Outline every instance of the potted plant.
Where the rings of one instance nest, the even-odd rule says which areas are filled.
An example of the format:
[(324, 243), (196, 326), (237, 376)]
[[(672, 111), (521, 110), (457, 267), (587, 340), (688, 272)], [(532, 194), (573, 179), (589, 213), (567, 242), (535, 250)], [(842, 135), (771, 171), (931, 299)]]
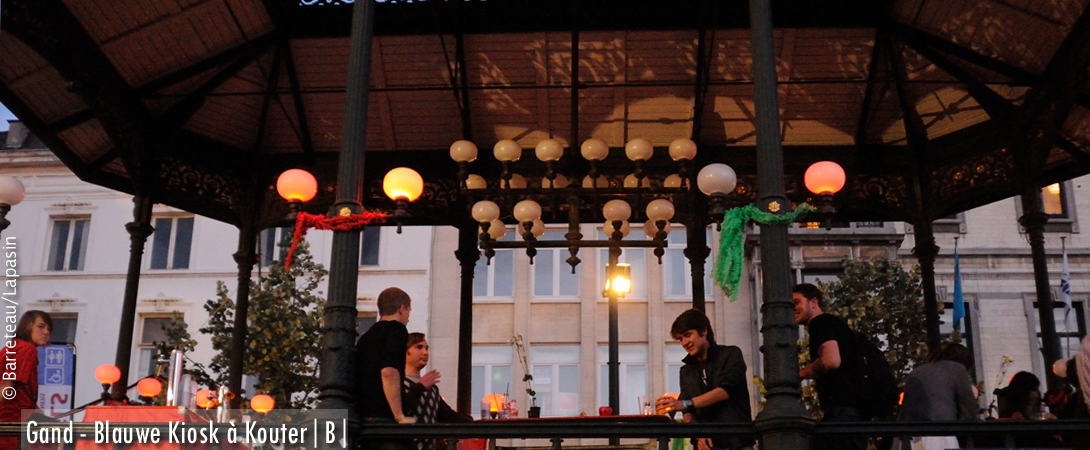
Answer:
[(529, 369), (527, 355), (522, 334), (516, 334), (510, 341), (516, 348), (517, 353), (524, 372), (523, 381), (527, 383), (526, 392), (530, 397), (531, 401), (528, 411), (528, 418), (540, 418), (541, 407), (536, 404), (536, 392), (533, 388), (533, 376)]

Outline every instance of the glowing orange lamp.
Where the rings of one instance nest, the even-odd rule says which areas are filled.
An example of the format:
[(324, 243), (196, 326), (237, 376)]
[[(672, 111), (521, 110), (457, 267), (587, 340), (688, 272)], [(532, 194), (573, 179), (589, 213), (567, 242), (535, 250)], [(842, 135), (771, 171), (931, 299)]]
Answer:
[(393, 216), (397, 226), (397, 233), (401, 233), (402, 223), (410, 217), (406, 210), (408, 203), (414, 201), (422, 194), (424, 185), (422, 177), (415, 170), (405, 167), (399, 167), (389, 171), (383, 179), (383, 189), (386, 195), (396, 203), (397, 207)]
[(120, 370), (115, 366), (107, 364), (104, 364), (95, 369), (95, 377), (100, 383), (108, 385), (117, 382), (120, 378)]
[(301, 169), (289, 169), (281, 174), (278, 178), (276, 186), (278, 192), (282, 197), (290, 202), (308, 202), (316, 196), (318, 187), (317, 182), (313, 175), (306, 171)]
[(813, 164), (807, 169), (804, 175), (804, 182), (808, 190), (818, 195), (827, 194), (834, 194), (840, 191), (846, 183), (846, 176), (842, 167), (837, 163), (830, 161), (822, 161)]
[(145, 397), (155, 397), (162, 391), (162, 383), (158, 379), (151, 377), (141, 379), (137, 384), (137, 390), (139, 394)]
[(103, 390), (101, 397), (103, 401), (109, 400), (111, 398), (109, 392), (110, 385), (118, 381), (121, 377), (119, 368), (115, 366), (107, 364), (104, 364), (97, 367), (94, 373), (95, 377), (103, 386)]
[(493, 417), (492, 418), (496, 417), (498, 413), (502, 408), (504, 400), (504, 396), (501, 394), (492, 393), (485, 396), (481, 403), (489, 403), (489, 411)]
[(270, 395), (260, 394), (252, 398), (250, 402), (251, 409), (261, 413), (266, 413), (274, 409), (275, 401)]
[(210, 397), (212, 395), (212, 391), (208, 389), (201, 389), (196, 392), (195, 397), (195, 402), (197, 407), (203, 408), (207, 408), (212, 406), (212, 401)]
[(831, 161), (821, 161), (811, 165), (804, 174), (804, 183), (807, 189), (816, 195), (815, 204), (817, 211), (822, 217), (826, 229), (831, 230), (831, 220), (836, 211), (832, 201), (832, 196), (838, 192), (844, 187), (846, 180), (845, 172), (839, 164)]

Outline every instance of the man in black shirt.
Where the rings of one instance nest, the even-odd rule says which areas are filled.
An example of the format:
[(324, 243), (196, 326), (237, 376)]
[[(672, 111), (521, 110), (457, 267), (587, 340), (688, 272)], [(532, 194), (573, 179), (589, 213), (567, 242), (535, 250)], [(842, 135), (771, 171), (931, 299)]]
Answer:
[[(752, 420), (749, 393), (746, 381), (746, 367), (741, 350), (735, 346), (716, 345), (709, 318), (701, 310), (691, 309), (681, 314), (672, 324), (671, 335), (681, 344), (688, 354), (683, 360), (685, 364), (680, 371), (680, 394), (678, 399), (664, 396), (656, 400), (657, 410), (682, 411), (684, 422), (713, 423), (736, 422), (748, 422)], [(726, 449), (752, 449), (753, 439), (731, 436), (711, 439), (705, 438), (695, 440), (697, 450)]]
[[(411, 309), (411, 300), (407, 293), (395, 286), (381, 292), (377, 301), (380, 316), (379, 321), (360, 337), (356, 344), (357, 358), (357, 411), (365, 422), (382, 422), (415, 423), (415, 417), (406, 417), (402, 412), (401, 389), (406, 361), (406, 348), (408, 340), (407, 326)], [(397, 440), (365, 443), (373, 449), (408, 449), (409, 441)]]
[[(796, 324), (807, 326), (809, 337), (809, 353), (811, 364), (799, 369), (799, 379), (816, 379), (815, 387), (823, 413), (822, 422), (854, 422), (865, 421), (856, 402), (858, 395), (860, 374), (856, 362), (853, 333), (844, 321), (837, 317), (823, 313), (823, 294), (814, 284), (798, 284), (792, 290)], [(814, 450), (833, 449), (866, 449), (866, 439), (849, 437), (814, 439)]]

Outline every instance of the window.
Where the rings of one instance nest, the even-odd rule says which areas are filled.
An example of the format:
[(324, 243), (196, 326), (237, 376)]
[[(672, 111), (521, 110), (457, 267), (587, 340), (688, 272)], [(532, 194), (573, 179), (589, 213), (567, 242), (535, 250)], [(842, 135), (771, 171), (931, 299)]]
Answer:
[(531, 370), (533, 374), (534, 387), (541, 410), (542, 417), (575, 416), (579, 414), (580, 402), (580, 349), (578, 345), (536, 345), (530, 348)]
[[(503, 394), (507, 389), (512, 388), (512, 348), (508, 346), (473, 346), (473, 357), (471, 393), (471, 408), (477, 415), (477, 419), (482, 419), (477, 407), (488, 394), (496, 393)], [(541, 398), (540, 390), (538, 389), (538, 397)], [(535, 389), (537, 386), (537, 381), (535, 377)]]
[(682, 360), (689, 354), (678, 343), (666, 343), (664, 357), (666, 364), (666, 392), (673, 393), (680, 393), (680, 370), (683, 365)]
[[(1086, 334), (1086, 325), (1082, 301), (1072, 301), (1072, 329), (1065, 328), (1064, 316), (1065, 312), (1063, 303), (1057, 300), (1053, 304), (1053, 314), (1056, 331), (1060, 341), (1061, 349), (1061, 358), (1070, 358), (1076, 354), (1082, 339)], [(1038, 348), (1042, 348), (1040, 321), (1038, 311), (1039, 307), (1038, 302), (1033, 302), (1034, 314), (1033, 320), (1036, 332)]]
[(194, 217), (160, 217), (153, 220), (154, 233), (151, 237), (152, 248), (150, 262), (150, 269), (187, 269), (189, 265), (193, 229)]
[(57, 315), (52, 316), (53, 327), (51, 335), (51, 344), (61, 344), (74, 345), (76, 337), (77, 327), (77, 316)]
[(361, 233), (361, 243), (360, 266), (375, 266), (379, 264), (379, 253), (380, 247), (381, 227), (373, 226), (375, 227), (366, 227)]
[[(683, 251), (687, 245), (687, 237), (686, 230), (680, 226), (673, 226), (672, 230), (667, 239), (669, 246), (665, 251), (662, 268), (663, 268), (664, 287), (665, 297), (692, 297), (692, 289), (691, 266)], [(712, 298), (712, 280), (710, 276), (712, 268), (712, 256), (709, 255), (704, 264), (704, 290), (706, 298)], [(711, 234), (707, 230), (705, 234)], [(711, 241), (710, 237), (707, 242)]]
[(1051, 218), (1069, 218), (1067, 211), (1067, 201), (1066, 197), (1067, 191), (1063, 183), (1056, 183), (1051, 185), (1041, 188), (1041, 193), (1043, 212)]
[(946, 216), (938, 219), (933, 222), (932, 227), (933, 233), (966, 233), (967, 229), (965, 223), (965, 217), (964, 213), (958, 213), (952, 215)]
[[(966, 346), (973, 355), (976, 355), (975, 344), (972, 337), (974, 326), (975, 326), (969, 300), (965, 299), (965, 315), (962, 321), (960, 336), (961, 336), (961, 344)], [(940, 324), (939, 328), (940, 334), (944, 339), (948, 339), (953, 329), (953, 302), (945, 302), (940, 318)], [(973, 372), (970, 374), (974, 380), (978, 379), (976, 375), (978, 369), (974, 366)]]
[[(645, 248), (627, 248), (623, 250), (618, 262), (630, 264), (631, 282), (631, 292), (626, 294), (626, 298), (647, 298), (646, 285), (647, 273), (646, 262), (648, 253)], [(598, 254), (599, 261), (598, 268), (598, 286), (605, 286), (605, 267), (609, 260), (609, 249), (601, 248)], [(641, 229), (633, 228), (632, 232), (624, 238), (629, 241), (638, 240), (647, 240)], [(598, 239), (607, 241), (604, 231), (599, 227), (598, 232)]]
[(53, 218), (47, 267), (49, 271), (83, 270), (89, 229), (90, 218)]
[[(486, 259), (483, 255), (477, 260), (474, 275), (474, 297), (488, 297), (509, 298), (513, 296), (514, 264), (514, 249), (495, 249), (495, 254), (490, 264), (486, 264)], [(499, 241), (514, 241), (514, 234), (509, 231)]]
[(377, 322), (377, 312), (360, 312), (356, 320), (356, 330), (357, 338), (369, 330), (369, 328)]
[[(642, 406), (639, 402), (639, 397), (648, 396), (648, 354), (646, 345), (619, 345), (619, 372), (620, 414), (629, 415), (642, 415)], [(599, 376), (599, 405), (609, 405), (609, 386), (608, 345), (599, 345), (598, 350)]]
[(277, 227), (263, 230), (259, 236), (259, 243), (260, 261), (262, 267), (268, 267), (275, 261), (283, 261), (293, 236), (293, 229), (290, 227)]
[(172, 319), (168, 316), (143, 316), (139, 346), (139, 364), (133, 371), (138, 378), (155, 375), (159, 355), (154, 343), (167, 342), (167, 337), (164, 328), (169, 326)]
[[(570, 254), (566, 248), (540, 248), (534, 259), (533, 270), (533, 297), (579, 297), (581, 266), (576, 266), (574, 275), (566, 260)], [(556, 240), (561, 241), (565, 240), (566, 230), (547, 230), (539, 240)]]

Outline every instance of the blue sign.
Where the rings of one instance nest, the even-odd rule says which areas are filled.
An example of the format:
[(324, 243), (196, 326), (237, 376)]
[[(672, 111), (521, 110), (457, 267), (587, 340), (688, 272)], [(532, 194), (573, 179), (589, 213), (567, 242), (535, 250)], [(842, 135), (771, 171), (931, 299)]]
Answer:
[(38, 347), (38, 363), (39, 390), (37, 404), (45, 413), (53, 415), (69, 411), (74, 403), (73, 397), (75, 364), (73, 350), (66, 345), (48, 345)]

